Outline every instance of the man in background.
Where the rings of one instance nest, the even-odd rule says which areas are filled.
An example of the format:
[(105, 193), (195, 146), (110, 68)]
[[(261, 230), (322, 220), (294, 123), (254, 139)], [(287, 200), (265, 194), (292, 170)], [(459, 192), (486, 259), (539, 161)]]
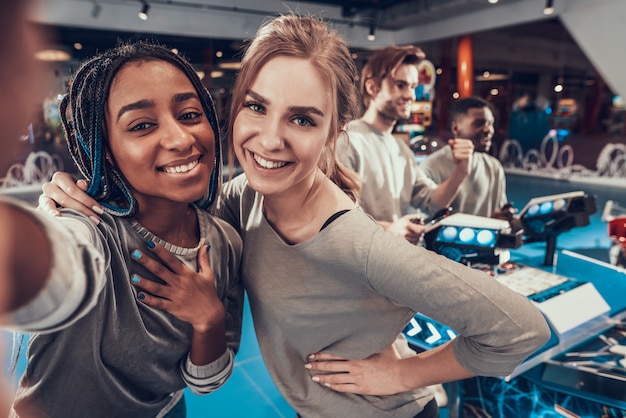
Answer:
[[(456, 195), (450, 205), (456, 213), (465, 213), (487, 217), (495, 217), (506, 219), (512, 214), (512, 209), (507, 200), (506, 191), (506, 181), (504, 171), (500, 161), (488, 153), (490, 149), (494, 132), (494, 115), (488, 103), (483, 99), (472, 97), (457, 100), (451, 108), (449, 115), (451, 131), (455, 140), (463, 139), (472, 141), (474, 148), (474, 153), (472, 157), (468, 175), (461, 184)], [(449, 146), (444, 146), (427, 157), (420, 165), (425, 175), (438, 184), (442, 184), (456, 171), (456, 160), (453, 149)]]
[(447, 207), (456, 195), (463, 181), (469, 174), (473, 150), (472, 141), (466, 139), (450, 140), (450, 147), (453, 157), (453, 167), (446, 179), (437, 184), (428, 178), (416, 163), (414, 153), (405, 142), (392, 135), (395, 124), (400, 120), (408, 119), (415, 96), (415, 89), (418, 84), (418, 66), (424, 58), (424, 54), (419, 48), (412, 46), (390, 46), (373, 54), (361, 72), (360, 90), (365, 110), (362, 117), (347, 125), (348, 140), (338, 144), (337, 151), (340, 161), (359, 175), (363, 184), (359, 202), (365, 212), (369, 214), (386, 230), (415, 244), (420, 240), (424, 227), (417, 220)]

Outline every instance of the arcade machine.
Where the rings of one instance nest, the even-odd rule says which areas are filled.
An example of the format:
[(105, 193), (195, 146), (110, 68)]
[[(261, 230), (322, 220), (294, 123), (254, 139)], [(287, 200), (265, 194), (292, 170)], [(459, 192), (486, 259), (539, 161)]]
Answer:
[(614, 243), (610, 250), (609, 257), (611, 264), (626, 268), (626, 207), (622, 207), (618, 203), (611, 200), (608, 200), (605, 205), (602, 216), (602, 221), (607, 222), (607, 229), (608, 235)]
[[(589, 224), (589, 216), (596, 212), (595, 198), (580, 191), (533, 198), (511, 222), (462, 214), (448, 214), (424, 226), (426, 247), (451, 259), (481, 270), (530, 299), (545, 316), (552, 330), (552, 337), (545, 345), (505, 378), (475, 378), (446, 385), (450, 402), (448, 406), (449, 417), (597, 417), (626, 416), (626, 292), (626, 270), (566, 251), (557, 251), (556, 241), (560, 234)], [(457, 332), (444, 325), (418, 313), (403, 330), (411, 345), (418, 351), (431, 349), (455, 338)], [(545, 241), (545, 253), (537, 257), (535, 246), (525, 244)]]

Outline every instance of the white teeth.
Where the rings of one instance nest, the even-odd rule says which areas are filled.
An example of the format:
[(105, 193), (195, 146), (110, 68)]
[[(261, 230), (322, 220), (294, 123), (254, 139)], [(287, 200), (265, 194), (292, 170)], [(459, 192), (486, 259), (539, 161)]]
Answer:
[(254, 159), (261, 167), (269, 169), (274, 169), (283, 167), (288, 164), (286, 162), (270, 161), (266, 160), (259, 156), (255, 154), (252, 155)]
[(187, 164), (173, 167), (163, 167), (162, 170), (167, 173), (185, 173), (191, 170), (198, 165), (199, 161), (200, 160), (196, 160)]

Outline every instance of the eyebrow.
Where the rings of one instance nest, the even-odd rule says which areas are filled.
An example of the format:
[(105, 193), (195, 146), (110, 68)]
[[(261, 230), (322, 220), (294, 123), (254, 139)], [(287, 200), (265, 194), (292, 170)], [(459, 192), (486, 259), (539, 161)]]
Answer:
[[(128, 104), (122, 107), (119, 111), (117, 117), (118, 122), (124, 113), (132, 110), (145, 109), (151, 108), (155, 106), (155, 102), (151, 100), (139, 100), (139, 101)], [(194, 92), (188, 92), (184, 93), (180, 93), (175, 95), (172, 100), (174, 103), (178, 103), (183, 102), (187, 100), (195, 98), (199, 100), (198, 95)]]
[(155, 105), (154, 101), (148, 100), (139, 100), (141, 101), (134, 102), (126, 105), (120, 108), (120, 109), (117, 116), (117, 121), (120, 121), (119, 120), (123, 114), (129, 111), (140, 109), (145, 109), (154, 107)]
[[(314, 106), (289, 106), (288, 109), (291, 113), (304, 114), (315, 114), (324, 117), (324, 113), (318, 108)], [(251, 90), (247, 90), (246, 94), (250, 96), (255, 100), (262, 104), (268, 104), (270, 103), (266, 98)]]

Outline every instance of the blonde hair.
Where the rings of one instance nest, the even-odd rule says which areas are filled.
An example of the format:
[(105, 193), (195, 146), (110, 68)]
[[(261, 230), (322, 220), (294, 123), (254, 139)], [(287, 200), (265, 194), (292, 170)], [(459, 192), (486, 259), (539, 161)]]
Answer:
[(280, 16), (264, 24), (247, 46), (242, 61), (242, 65), (233, 90), (228, 131), (231, 168), (234, 157), (232, 134), (234, 121), (244, 102), (247, 90), (262, 67), (273, 58), (280, 56), (294, 57), (307, 59), (320, 73), (324, 79), (328, 81), (333, 100), (332, 118), (329, 136), (334, 138), (324, 150), (318, 166), (329, 178), (356, 201), (360, 188), (360, 182), (356, 174), (337, 161), (335, 149), (336, 139), (340, 134), (347, 134), (343, 128), (350, 121), (357, 118), (359, 110), (358, 96), (356, 88), (357, 70), (344, 39), (319, 18), (290, 14)]

